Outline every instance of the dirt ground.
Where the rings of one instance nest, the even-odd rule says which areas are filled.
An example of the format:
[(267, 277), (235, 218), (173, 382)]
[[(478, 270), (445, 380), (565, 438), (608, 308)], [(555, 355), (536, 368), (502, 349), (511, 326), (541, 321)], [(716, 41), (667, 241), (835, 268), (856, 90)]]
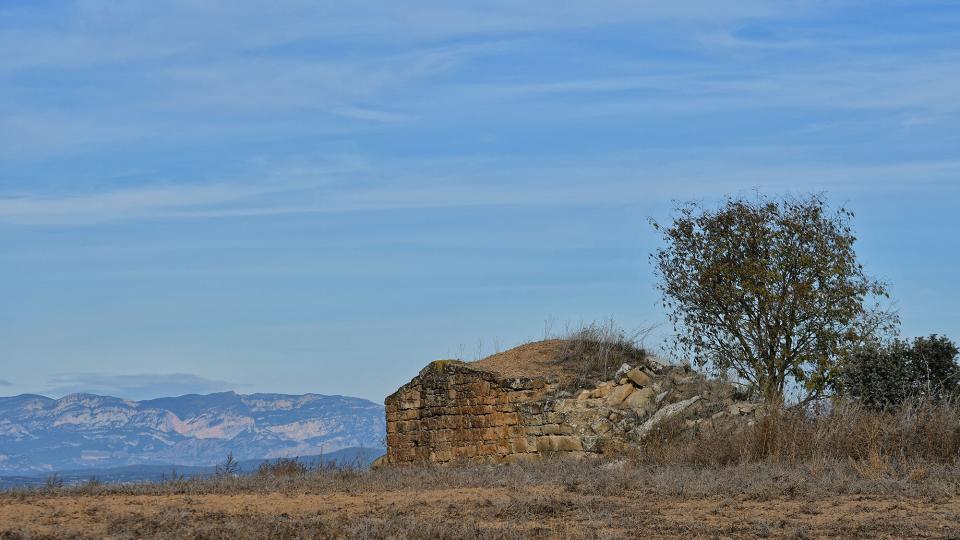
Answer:
[(245, 538), (268, 537), (305, 538), (347, 537), (494, 538), (760, 538), (960, 538), (960, 495), (908, 497), (865, 495), (755, 499), (748, 496), (656, 496), (644, 491), (613, 494), (585, 494), (561, 485), (534, 485), (517, 489), (508, 487), (409, 489), (365, 493), (287, 494), (281, 492), (228, 494), (78, 494), (0, 498), (0, 538)]

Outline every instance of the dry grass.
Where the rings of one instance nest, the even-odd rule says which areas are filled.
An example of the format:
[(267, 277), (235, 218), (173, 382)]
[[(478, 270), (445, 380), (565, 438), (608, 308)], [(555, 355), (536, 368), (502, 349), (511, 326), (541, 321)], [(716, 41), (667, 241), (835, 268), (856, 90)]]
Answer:
[(960, 533), (960, 468), (954, 465), (930, 464), (924, 474), (888, 469), (864, 469), (848, 461), (830, 460), (801, 464), (763, 462), (707, 467), (675, 464), (661, 465), (639, 462), (548, 459), (533, 464), (496, 466), (466, 464), (448, 467), (405, 467), (368, 471), (318, 470), (292, 476), (253, 475), (248, 477), (174, 481), (161, 484), (116, 485), (10, 492), (0, 496), (0, 538), (251, 538), (516, 538), (539, 537), (594, 538), (667, 537), (680, 538), (721, 536), (734, 538), (820, 536), (872, 537), (939, 536)]
[(611, 461), (550, 458), (531, 463), (507, 465), (408, 466), (369, 470), (350, 468), (307, 468), (293, 460), (280, 460), (264, 467), (258, 474), (123, 485), (97, 484), (9, 491), (0, 494), (0, 538), (211, 538), (524, 538), (533, 537), (600, 538), (666, 537), (670, 538), (959, 537), (960, 531), (960, 416), (956, 407), (924, 405), (893, 413), (874, 413), (850, 407), (837, 408), (832, 414), (812, 416), (791, 411), (769, 416), (749, 428), (704, 430), (692, 437), (667, 425), (644, 450), (631, 458)]
[(918, 403), (894, 411), (878, 412), (861, 408), (851, 404), (839, 404), (828, 413), (812, 413), (801, 410), (775, 411), (759, 418), (750, 426), (721, 422), (693, 433), (674, 422), (664, 424), (658, 434), (645, 448), (644, 459), (657, 463), (683, 463), (712, 466), (765, 461), (787, 464), (820, 462), (826, 460), (846, 461), (857, 464), (868, 463), (900, 470), (932, 464), (954, 465), (960, 460), (960, 407), (952, 403)]
[(798, 496), (823, 497), (837, 494), (935, 496), (960, 494), (960, 465), (926, 462), (924, 475), (911, 468), (892, 467), (885, 464), (873, 470), (873, 459), (855, 460), (821, 459), (797, 463), (779, 463), (772, 461), (711, 466), (688, 464), (666, 464), (630, 459), (612, 461), (563, 459), (558, 457), (527, 463), (507, 465), (463, 464), (451, 466), (408, 466), (369, 470), (322, 469), (291, 476), (258, 475), (224, 478), (186, 479), (157, 483), (101, 484), (59, 488), (17, 489), (0, 493), (0, 501), (110, 496), (115, 495), (146, 496), (260, 495), (279, 493), (286, 495), (363, 494), (412, 491), (431, 488), (458, 489), (514, 489), (534, 485), (561, 485), (568, 491), (591, 493), (616, 493), (624, 490), (663, 495), (720, 496), (741, 496), (761, 500)]
[(309, 470), (308, 466), (295, 458), (278, 458), (277, 460), (264, 462), (259, 465), (256, 475), (263, 477), (293, 477), (305, 475)]
[(553, 362), (576, 374), (567, 386), (572, 390), (594, 387), (597, 383), (613, 379), (616, 372), (624, 363), (634, 366), (644, 363), (647, 358), (647, 353), (640, 343), (647, 331), (641, 330), (630, 332), (620, 329), (612, 320), (605, 323), (593, 323), (568, 332), (564, 339), (566, 345)]
[(643, 329), (631, 332), (620, 329), (615, 323), (610, 321), (602, 323), (592, 323), (573, 330), (568, 330), (561, 336), (523, 344), (512, 349), (469, 363), (471, 367), (492, 372), (506, 378), (542, 378), (559, 383), (561, 387), (571, 391), (594, 386), (598, 383), (612, 379), (619, 368), (625, 363), (635, 366), (646, 362), (648, 356), (640, 341), (651, 329)]

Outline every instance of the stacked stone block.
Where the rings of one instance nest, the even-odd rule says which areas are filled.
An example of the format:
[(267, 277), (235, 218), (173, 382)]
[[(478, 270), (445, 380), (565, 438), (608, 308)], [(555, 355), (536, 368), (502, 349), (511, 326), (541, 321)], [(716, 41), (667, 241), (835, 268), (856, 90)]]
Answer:
[(528, 437), (529, 417), (541, 409), (538, 405), (552, 389), (544, 380), (523, 378), (503, 379), (492, 373), (471, 368), (468, 364), (456, 361), (436, 361), (427, 366), (416, 378), (386, 399), (388, 463), (425, 462), (447, 462), (461, 459), (474, 460), (502, 460), (536, 451), (537, 442)]
[(751, 416), (759, 411), (755, 404), (733, 402), (731, 386), (707, 380), (683, 366), (627, 366), (616, 378), (572, 395), (562, 389), (558, 382), (541, 378), (508, 378), (460, 361), (436, 361), (424, 368), (419, 375), (385, 400), (387, 420), (387, 454), (384, 462), (393, 464), (421, 462), (445, 463), (459, 460), (500, 462), (527, 459), (551, 453), (582, 455), (622, 452), (637, 444), (657, 426), (668, 419), (681, 416), (689, 428), (708, 426), (722, 418)]

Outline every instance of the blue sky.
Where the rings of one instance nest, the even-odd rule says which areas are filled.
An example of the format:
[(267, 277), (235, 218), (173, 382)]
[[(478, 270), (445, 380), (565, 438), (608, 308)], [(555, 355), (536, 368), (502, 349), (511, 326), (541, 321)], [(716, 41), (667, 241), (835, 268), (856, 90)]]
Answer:
[(960, 339), (957, 278), (960, 188), (960, 6), (952, 2), (812, 2), (710, 1), (472, 2), (34, 1), (0, 0), (0, 394), (91, 391), (137, 398), (215, 390), (342, 393), (380, 400), (434, 358), (487, 354), (542, 335), (549, 319), (554, 329), (611, 316), (628, 328), (663, 322), (647, 256), (658, 243), (646, 219), (666, 219), (673, 200), (716, 201), (725, 194), (827, 192), (832, 202), (855, 210), (860, 254), (869, 272), (891, 283), (906, 336), (938, 332)]

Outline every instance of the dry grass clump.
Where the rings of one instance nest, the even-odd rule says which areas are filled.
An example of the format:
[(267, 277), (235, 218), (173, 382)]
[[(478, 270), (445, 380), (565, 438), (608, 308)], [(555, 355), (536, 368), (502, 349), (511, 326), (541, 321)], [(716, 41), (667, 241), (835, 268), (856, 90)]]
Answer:
[(274, 461), (267, 461), (260, 464), (256, 474), (260, 476), (287, 477), (305, 475), (309, 469), (307, 465), (294, 458), (279, 458)]
[(960, 408), (957, 404), (924, 402), (905, 406), (894, 411), (874, 411), (848, 403), (837, 404), (828, 412), (812, 412), (799, 409), (773, 411), (759, 417), (752, 425), (718, 422), (695, 431), (684, 430), (678, 421), (664, 423), (655, 437), (650, 438), (644, 448), (643, 458), (654, 463), (690, 464), (715, 466), (748, 463), (761, 461), (789, 464), (820, 462), (826, 460), (839, 460), (854, 463), (868, 463), (872, 467), (910, 468), (917, 464), (956, 465), (960, 460)]
[(612, 379), (617, 371), (624, 363), (634, 366), (647, 362), (647, 351), (640, 344), (641, 338), (648, 332), (644, 330), (628, 332), (615, 325), (612, 320), (604, 323), (593, 323), (568, 332), (563, 338), (568, 345), (554, 362), (568, 368), (576, 374), (569, 386), (569, 390), (577, 390), (594, 386), (600, 382)]

